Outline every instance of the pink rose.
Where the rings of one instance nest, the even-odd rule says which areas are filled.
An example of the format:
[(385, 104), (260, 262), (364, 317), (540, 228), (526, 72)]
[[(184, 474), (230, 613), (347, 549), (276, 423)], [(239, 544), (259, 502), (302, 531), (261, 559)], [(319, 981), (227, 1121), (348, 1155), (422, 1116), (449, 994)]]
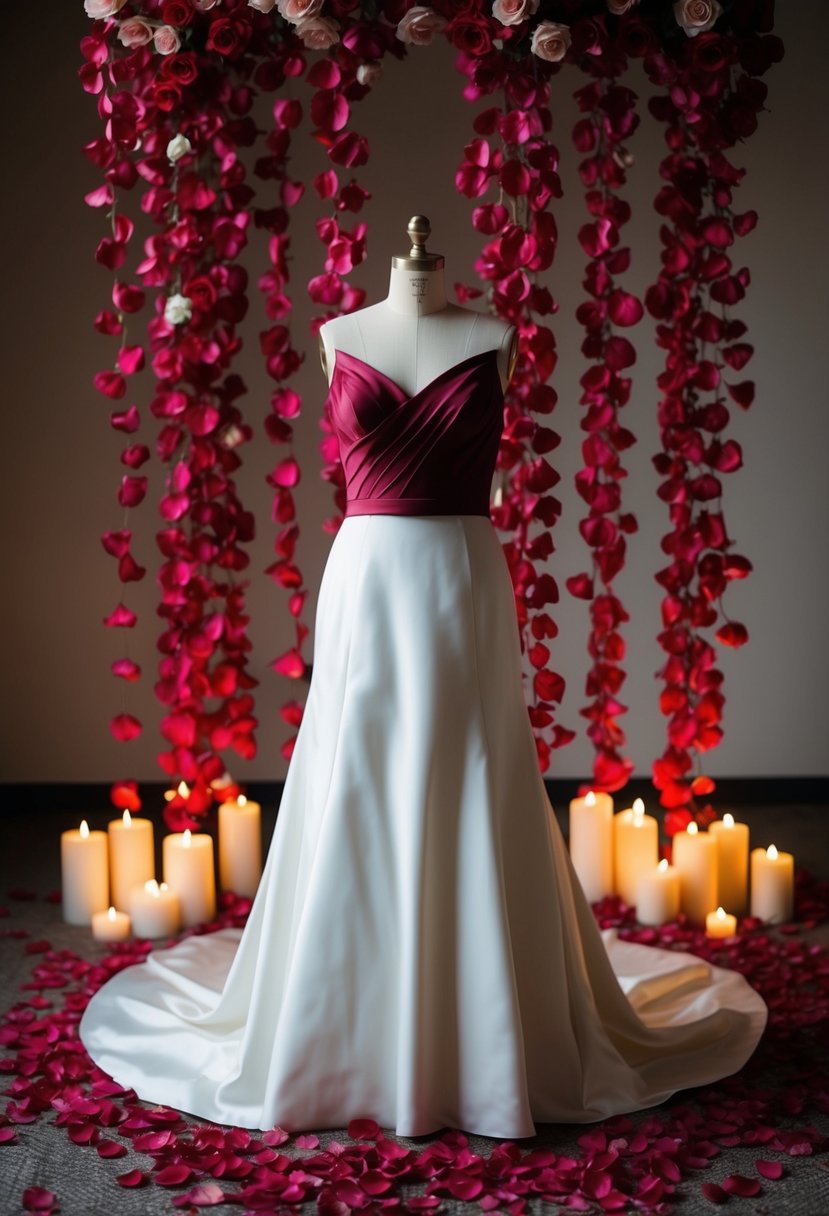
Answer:
[(179, 50), (181, 43), (180, 38), (177, 32), (173, 27), (164, 25), (156, 29), (153, 38), (155, 49), (161, 54), (166, 55), (175, 53)]
[(539, 0), (495, 0), (492, 10), (493, 17), (505, 26), (517, 25), (537, 12)]
[(383, 75), (383, 65), (379, 62), (370, 62), (358, 65), (356, 74), (358, 83), (366, 87), (371, 88), (380, 81)]
[(690, 38), (712, 27), (723, 10), (718, 0), (677, 0), (674, 4), (674, 14), (677, 22), (685, 31)]
[(276, 4), (276, 0), (248, 0), (249, 7), (252, 7), (263, 13), (270, 13)]
[(312, 50), (326, 50), (339, 41), (339, 27), (334, 21), (320, 17), (314, 17), (296, 24), (296, 32), (306, 47)]
[(570, 28), (566, 25), (550, 21), (541, 21), (533, 32), (530, 49), (536, 56), (546, 61), (555, 62), (563, 59), (571, 42)]
[(431, 42), (435, 34), (441, 32), (446, 26), (446, 20), (429, 7), (417, 5), (410, 9), (402, 18), (397, 27), (396, 36), (405, 43), (411, 45), (427, 45)]
[(93, 19), (105, 19), (117, 13), (123, 6), (127, 0), (84, 0), (84, 8), (87, 16)]
[(125, 47), (132, 48), (145, 45), (153, 39), (153, 27), (140, 17), (128, 19), (120, 23), (118, 31), (118, 38)]
[(277, 0), (277, 7), (281, 16), (290, 22), (296, 25), (319, 16), (323, 7), (323, 0)]
[(616, 15), (622, 15), (635, 5), (639, 3), (639, 0), (607, 0), (607, 6), (610, 13)]

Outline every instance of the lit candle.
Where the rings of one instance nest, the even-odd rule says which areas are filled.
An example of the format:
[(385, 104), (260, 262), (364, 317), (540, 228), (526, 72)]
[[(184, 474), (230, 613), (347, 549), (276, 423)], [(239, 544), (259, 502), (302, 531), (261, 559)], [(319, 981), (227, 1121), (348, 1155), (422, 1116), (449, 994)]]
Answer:
[(644, 804), (641, 799), (636, 799), (632, 808), (624, 810), (613, 817), (615, 890), (629, 906), (634, 906), (636, 902), (638, 885), (641, 878), (655, 869), (658, 861), (658, 826), (655, 817), (645, 814)]
[(181, 917), (180, 899), (177, 894), (169, 889), (166, 883), (160, 884), (153, 878), (141, 886), (134, 888), (130, 895), (129, 906), (133, 931), (136, 937), (147, 938), (157, 938), (169, 936), (176, 933), (180, 925)]
[(751, 915), (770, 923), (785, 923), (791, 920), (793, 915), (794, 883), (794, 873), (793, 854), (780, 851), (772, 844), (766, 849), (758, 848), (751, 851)]
[(216, 910), (216, 894), (214, 868), (213, 843), (211, 836), (202, 833), (192, 834), (189, 828), (182, 833), (171, 833), (163, 838), (163, 877), (170, 890), (176, 893), (180, 900), (182, 924), (187, 927), (212, 919)]
[(690, 822), (686, 831), (678, 832), (673, 839), (673, 863), (680, 875), (680, 907), (687, 917), (695, 923), (704, 924), (708, 911), (717, 904), (718, 877), (718, 852), (716, 838), (707, 833), (700, 833), (696, 822)]
[(61, 832), (61, 863), (63, 918), (69, 924), (90, 926), (92, 914), (106, 909), (109, 904), (109, 877), (107, 847), (107, 834), (99, 830), (90, 831), (87, 821), (83, 820), (79, 828)]
[(593, 903), (613, 893), (613, 798), (607, 793), (589, 791), (585, 797), (574, 798), (569, 805), (569, 850), (574, 867), (587, 897)]
[(128, 810), (124, 810), (122, 818), (110, 821), (108, 825), (111, 887), (111, 897), (114, 904), (122, 909), (128, 907), (130, 894), (133, 888), (154, 877), (155, 869), (153, 830), (152, 822), (147, 818), (133, 818)]
[(108, 910), (95, 912), (91, 919), (92, 934), (95, 939), (103, 942), (124, 940), (130, 936), (131, 928), (130, 918), (128, 914), (116, 910), (115, 906), (110, 906)]
[(224, 890), (247, 896), (255, 896), (262, 870), (261, 805), (241, 795), (236, 799), (227, 801), (219, 805), (218, 820), (218, 836), (220, 885)]
[(638, 884), (636, 901), (637, 919), (643, 925), (659, 925), (676, 920), (680, 906), (680, 880), (678, 871), (663, 858), (655, 869), (641, 877)]
[(746, 823), (736, 823), (732, 814), (726, 813), (721, 821), (711, 823), (708, 830), (716, 839), (718, 850), (718, 903), (739, 915), (745, 914), (748, 896), (749, 827)]
[(721, 905), (714, 911), (706, 915), (706, 935), (713, 938), (724, 938), (732, 936), (736, 933), (737, 920), (736, 916), (726, 913)]

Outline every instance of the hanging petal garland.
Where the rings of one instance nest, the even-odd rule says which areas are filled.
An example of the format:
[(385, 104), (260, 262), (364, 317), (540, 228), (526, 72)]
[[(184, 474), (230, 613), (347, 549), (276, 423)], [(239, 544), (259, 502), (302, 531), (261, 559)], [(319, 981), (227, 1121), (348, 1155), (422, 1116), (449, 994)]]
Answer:
[(577, 490), (590, 509), (578, 528), (592, 555), (592, 571), (567, 579), (568, 591), (589, 602), (591, 628), (587, 648), (593, 664), (587, 675), (586, 691), (591, 700), (581, 711), (589, 723), (587, 733), (595, 748), (592, 788), (611, 791), (625, 787), (634, 763), (620, 752), (626, 737), (617, 719), (628, 709), (617, 698), (626, 677), (622, 663), (626, 649), (620, 626), (630, 619), (612, 585), (626, 558), (626, 536), (637, 530), (635, 515), (622, 509), (622, 481), (628, 475), (620, 460), (635, 440), (630, 430), (621, 424), (621, 410), (629, 403), (632, 380), (623, 373), (637, 360), (634, 345), (615, 330), (636, 324), (645, 311), (639, 299), (616, 284), (630, 265), (630, 249), (619, 245), (621, 228), (630, 219), (630, 206), (615, 193), (626, 181), (626, 166), (632, 162), (625, 145), (638, 124), (634, 93), (603, 73), (619, 74), (625, 67), (625, 58), (602, 37), (602, 53), (593, 60), (598, 79), (575, 93), (583, 117), (572, 132), (577, 151), (587, 154), (578, 166), (592, 220), (580, 229), (579, 240), (590, 261), (583, 285), (591, 299), (576, 312), (587, 333), (581, 351), (592, 364), (581, 378), (582, 404), (587, 409), (580, 426), (588, 434), (581, 448), (585, 466), (576, 479)]
[(647, 296), (647, 308), (657, 320), (657, 342), (667, 353), (660, 386), (659, 419), (662, 449), (653, 459), (661, 480), (658, 493), (669, 509), (671, 528), (661, 543), (670, 563), (655, 576), (664, 590), (660, 643), (668, 658), (659, 673), (664, 684), (659, 707), (668, 720), (668, 747), (653, 766), (653, 778), (667, 811), (665, 826), (671, 836), (694, 818), (705, 823), (715, 814), (709, 804), (699, 802), (716, 788), (711, 777), (694, 771), (695, 758), (722, 742), (723, 680), (714, 646), (704, 631), (714, 628), (720, 645), (741, 646), (749, 639), (745, 626), (728, 618), (721, 598), (730, 582), (748, 576), (752, 563), (734, 551), (723, 514), (721, 477), (742, 467), (741, 444), (725, 435), (730, 419), (729, 402), (747, 410), (754, 398), (754, 382), (734, 379), (754, 353), (743, 322), (730, 316), (730, 309), (744, 297), (750, 271), (735, 264), (730, 248), (756, 226), (756, 212), (735, 213), (732, 193), (745, 174), (731, 163), (724, 151), (753, 132), (768, 90), (758, 77), (783, 55), (779, 38), (756, 34), (744, 11), (735, 13), (732, 38), (701, 32), (676, 59), (656, 54), (646, 63), (651, 77), (667, 92), (651, 100), (651, 112), (667, 125), (669, 153), (659, 168), (665, 183), (655, 201), (656, 210), (662, 217), (663, 269)]
[[(83, 87), (96, 96), (106, 135), (85, 149), (106, 180), (86, 201), (109, 210), (111, 229), (96, 256), (114, 275), (113, 305), (95, 319), (99, 331), (122, 339), (114, 365), (94, 378), (99, 392), (118, 402), (145, 358), (143, 345), (127, 342), (126, 319), (143, 306), (145, 288), (158, 289), (147, 345), (158, 386), (150, 408), (162, 423), (155, 450), (166, 470), (159, 579), (165, 628), (157, 693), (165, 707), (162, 768), (194, 787), (167, 807), (170, 826), (193, 824), (208, 810), (224, 768), (219, 751), (251, 757), (256, 748), (243, 586), (234, 577), (247, 566), (254, 521), (235, 495), (238, 448), (252, 435), (236, 403), (246, 386), (230, 369), (242, 346), (236, 330), (247, 309), (246, 278), (237, 260), (251, 221), (268, 232), (268, 269), (260, 279), (270, 326), (259, 335), (268, 373), (275, 382), (265, 433), (284, 450), (271, 473), (276, 560), (267, 571), (287, 592), (296, 641), (272, 666), (293, 680), (307, 676), (302, 613), (307, 594), (296, 558), (299, 529), (294, 492), (302, 474), (292, 441), (301, 402), (290, 381), (303, 358), (290, 333), (288, 217), (307, 187), (288, 176), (289, 145), (305, 109), (288, 82), (310, 86), (313, 133), (332, 163), (311, 184), (333, 211), (317, 225), (326, 263), (308, 286), (319, 313), (312, 326), (364, 303), (347, 276), (365, 257), (367, 228), (359, 214), (369, 194), (346, 172), (367, 162), (369, 142), (350, 126), (353, 104), (379, 81), (387, 52), (399, 57), (444, 35), (455, 45), (470, 102), (501, 92), (504, 104), (480, 112), (455, 183), (475, 201), (495, 185), (498, 200), (476, 203), (472, 223), (488, 240), (476, 265), (491, 309), (520, 330), (520, 358), (507, 398), (492, 522), (509, 534), (504, 548), (514, 585), (521, 640), (534, 674), (530, 710), (542, 772), (572, 733), (555, 720), (565, 683), (550, 665), (557, 583), (542, 565), (554, 550), (551, 531), (562, 510), (552, 491), (559, 477), (545, 458), (560, 441), (544, 417), (555, 409), (556, 343), (549, 319), (558, 307), (542, 278), (552, 265), (558, 238), (550, 203), (561, 193), (549, 102), (551, 81), (565, 62), (595, 78), (578, 96), (586, 114), (575, 133), (592, 221), (582, 238), (591, 261), (585, 282), (591, 301), (580, 309), (590, 367), (582, 380), (587, 438), (579, 487), (590, 508), (580, 527), (591, 551), (594, 572), (570, 581), (570, 589), (591, 600), (589, 733), (596, 749), (594, 784), (618, 789), (629, 771), (620, 724), (624, 609), (613, 590), (635, 522), (616, 495), (623, 473), (621, 454), (634, 438), (619, 420), (636, 351), (616, 329), (636, 322), (640, 306), (617, 282), (629, 255), (615, 243), (629, 212), (614, 191), (624, 183), (624, 142), (637, 122), (633, 96), (620, 81), (627, 58), (642, 57), (651, 80), (668, 93), (650, 107), (668, 126), (669, 146), (657, 208), (665, 217), (666, 267), (647, 299), (668, 355), (660, 417), (665, 448), (656, 459), (672, 514), (662, 645), (687, 644), (663, 668), (670, 745), (653, 770), (665, 804), (689, 818), (692, 794), (712, 785), (702, 774), (690, 785), (691, 755), (720, 741), (721, 679), (700, 629), (716, 623), (721, 644), (742, 644), (745, 627), (721, 618), (720, 592), (751, 566), (731, 551), (717, 498), (720, 474), (740, 465), (739, 447), (721, 436), (728, 413), (715, 372), (740, 369), (752, 351), (725, 310), (744, 290), (748, 271), (733, 271), (726, 249), (752, 225), (752, 214), (733, 216), (730, 193), (739, 176), (721, 152), (752, 129), (764, 94), (756, 78), (781, 55), (768, 0), (471, 0), (420, 5), (394, 0), (84, 0), (93, 30), (83, 41)], [(130, 511), (146, 494), (149, 445), (132, 442), (122, 452), (124, 525), (103, 538), (125, 584), (145, 574), (131, 550)], [(133, 283), (123, 272), (133, 225), (115, 199), (141, 177), (148, 183), (141, 206), (157, 226)], [(345, 508), (342, 471), (329, 418), (322, 417), (323, 477), (333, 483), (336, 512), (323, 526), (335, 533)], [(277, 203), (257, 209), (237, 151), (266, 136), (255, 176), (280, 188)], [(256, 90), (276, 92), (271, 132), (258, 131), (250, 116)], [(121, 738), (135, 737), (142, 728), (125, 701), (111, 728)], [(137, 405), (114, 409), (111, 425), (129, 435), (141, 426)], [(137, 783), (125, 779), (112, 788), (116, 806), (137, 804)], [(134, 627), (136, 614), (122, 601), (105, 621), (111, 627)], [(127, 653), (112, 664), (124, 687), (141, 674)], [(725, 391), (741, 406), (750, 404), (751, 382), (727, 383)], [(285, 722), (298, 728), (303, 706), (293, 697), (280, 709)], [(296, 735), (282, 746), (289, 759)]]
[[(541, 771), (548, 771), (552, 750), (569, 742), (574, 733), (555, 721), (556, 708), (564, 696), (564, 679), (550, 667), (551, 650), (547, 643), (557, 635), (557, 627), (548, 607), (560, 598), (556, 579), (541, 566), (554, 551), (552, 530), (561, 513), (561, 503), (551, 492), (560, 478), (545, 456), (561, 442), (558, 433), (542, 421), (557, 406), (557, 393), (548, 383), (557, 363), (555, 336), (546, 320), (558, 307), (539, 276), (551, 268), (557, 247), (557, 227), (547, 205), (561, 194), (557, 150), (550, 138), (549, 83), (537, 80), (524, 59), (502, 57), (489, 45), (486, 60), (468, 53), (488, 44), (475, 43), (480, 27), (471, 30), (467, 19), (455, 19), (446, 32), (463, 46), (458, 65), (469, 78), (463, 95), (471, 102), (502, 88), (505, 104), (483, 110), (473, 122), (477, 137), (465, 148), (465, 158), (456, 175), (456, 187), (469, 198), (482, 198), (493, 184), (498, 190), (498, 201), (481, 203), (473, 211), (472, 221), (476, 230), (489, 238), (474, 267), (486, 284), (489, 308), (518, 329), (519, 357), (505, 398), (505, 420), (497, 464), (500, 475), (492, 515), (495, 526), (511, 534), (504, 548), (513, 583), (521, 642), (533, 670), (529, 715), (534, 730)], [(466, 286), (460, 293), (462, 302), (482, 293)]]

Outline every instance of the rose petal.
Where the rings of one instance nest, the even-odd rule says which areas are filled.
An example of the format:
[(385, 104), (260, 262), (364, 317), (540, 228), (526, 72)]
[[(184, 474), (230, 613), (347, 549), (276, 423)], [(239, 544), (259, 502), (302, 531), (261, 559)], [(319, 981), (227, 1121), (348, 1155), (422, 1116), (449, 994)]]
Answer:
[(138, 1169), (134, 1169), (121, 1175), (117, 1175), (115, 1179), (120, 1186), (128, 1188), (133, 1188), (141, 1186), (147, 1179), (147, 1175)]
[(22, 1204), (27, 1211), (36, 1212), (51, 1212), (57, 1209), (57, 1196), (50, 1191), (38, 1186), (34, 1186), (25, 1189), (22, 1195)]

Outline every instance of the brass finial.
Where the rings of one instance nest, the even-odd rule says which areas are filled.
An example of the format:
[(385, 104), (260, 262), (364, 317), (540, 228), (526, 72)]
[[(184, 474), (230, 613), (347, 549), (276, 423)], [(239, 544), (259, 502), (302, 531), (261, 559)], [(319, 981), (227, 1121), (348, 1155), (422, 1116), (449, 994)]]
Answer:
[(426, 249), (426, 243), (431, 233), (431, 225), (429, 219), (423, 215), (416, 215), (411, 218), (407, 227), (407, 233), (411, 243), (410, 252), (405, 256), (394, 256), (391, 261), (394, 269), (431, 271), (444, 267), (444, 255), (429, 253)]

